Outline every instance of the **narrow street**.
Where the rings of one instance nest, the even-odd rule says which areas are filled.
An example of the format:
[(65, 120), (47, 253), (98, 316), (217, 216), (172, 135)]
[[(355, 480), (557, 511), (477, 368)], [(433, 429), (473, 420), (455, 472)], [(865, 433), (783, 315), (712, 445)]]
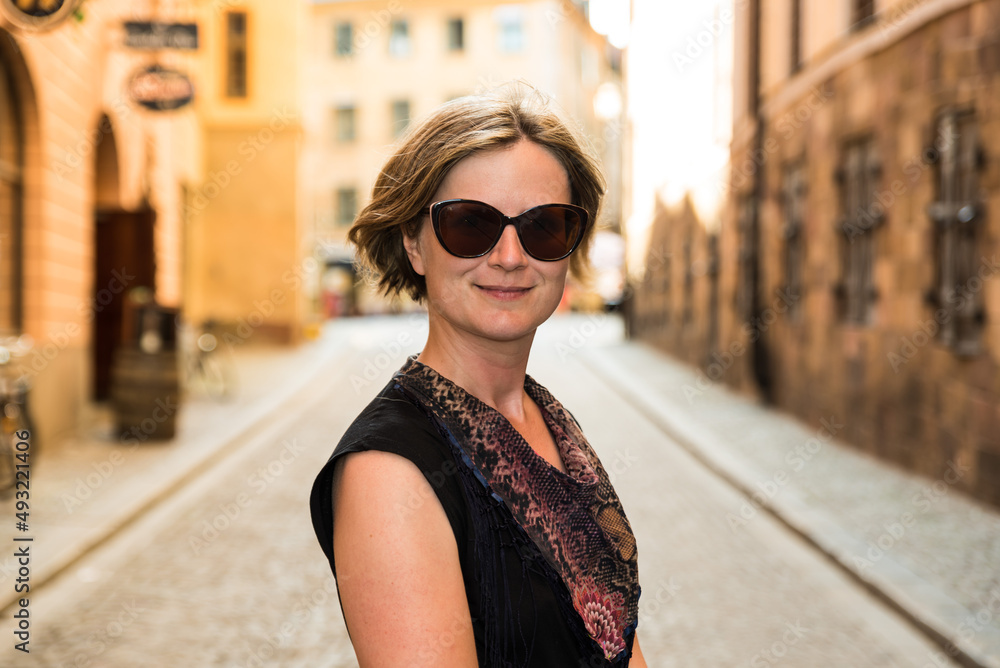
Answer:
[[(334, 581), (313, 534), (307, 502), (311, 481), (350, 422), (408, 355), (419, 350), (425, 331), (421, 315), (337, 322), (350, 330), (345, 354), (334, 356), (318, 378), (268, 416), (263, 428), (239, 448), (32, 595), (32, 654), (15, 653), (7, 642), (0, 655), (1, 665), (60, 667), (209, 666), (356, 667), (339, 608)], [(612, 388), (585, 361), (623, 338), (618, 318), (575, 316), (555, 319), (538, 333), (529, 371), (575, 414), (611, 475), (638, 538), (641, 585), (639, 637), (650, 667), (780, 666), (810, 668), (956, 666), (930, 657), (938, 650), (906, 622), (782, 524), (763, 514), (737, 532), (726, 519), (743, 497), (686, 452)]]

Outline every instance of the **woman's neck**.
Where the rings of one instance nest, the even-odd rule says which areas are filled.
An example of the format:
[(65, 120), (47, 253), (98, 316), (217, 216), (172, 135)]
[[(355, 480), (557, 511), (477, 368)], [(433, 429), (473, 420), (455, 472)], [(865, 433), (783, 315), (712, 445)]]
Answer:
[(526, 395), (524, 388), (526, 369), (533, 334), (521, 340), (504, 342), (487, 341), (450, 332), (445, 337), (431, 322), (427, 343), (417, 359), (466, 391), (509, 418), (520, 418), (524, 416)]

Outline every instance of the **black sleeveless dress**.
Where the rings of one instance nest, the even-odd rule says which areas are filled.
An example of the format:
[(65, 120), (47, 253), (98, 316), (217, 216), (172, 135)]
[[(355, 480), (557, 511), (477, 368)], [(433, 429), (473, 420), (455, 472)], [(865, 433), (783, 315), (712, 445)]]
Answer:
[[(527, 376), (524, 388), (540, 408), (561, 453), (567, 473), (563, 473), (538, 456), (502, 415), (412, 357), (352, 424), (315, 480), (311, 495), (311, 513), (316, 534), (336, 577), (333, 544), (332, 476), (335, 463), (347, 453), (369, 450), (391, 452), (412, 461), (423, 473), (443, 507), (454, 532), (472, 621), (480, 667), (626, 667), (631, 653), (637, 621), (639, 586), (634, 536), (605, 471), (571, 415), (546, 390)], [(414, 497), (413, 508), (423, 501)]]

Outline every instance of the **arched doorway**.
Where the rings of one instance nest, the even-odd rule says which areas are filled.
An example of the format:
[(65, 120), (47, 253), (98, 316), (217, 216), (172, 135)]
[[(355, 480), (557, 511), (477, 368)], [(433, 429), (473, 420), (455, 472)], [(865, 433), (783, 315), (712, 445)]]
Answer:
[(148, 206), (136, 211), (122, 210), (120, 199), (118, 150), (112, 123), (105, 115), (98, 124), (95, 157), (95, 252), (93, 309), (93, 398), (98, 401), (110, 398), (111, 368), (115, 350), (123, 344), (127, 328), (125, 303), (129, 291), (139, 287), (155, 289), (154, 242), (154, 213)]
[(23, 105), (19, 95), (14, 68), (14, 60), (19, 54), (11, 53), (9, 35), (0, 30), (0, 67), (0, 334), (20, 334), (24, 329), (24, 270), (23, 266), (24, 246), (24, 207), (25, 135)]

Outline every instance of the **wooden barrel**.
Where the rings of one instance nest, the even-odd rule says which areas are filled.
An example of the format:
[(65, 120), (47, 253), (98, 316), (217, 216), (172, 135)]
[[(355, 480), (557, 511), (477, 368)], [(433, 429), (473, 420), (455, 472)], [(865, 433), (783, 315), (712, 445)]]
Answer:
[(177, 351), (167, 349), (151, 354), (131, 346), (118, 348), (115, 353), (112, 367), (111, 394), (119, 434), (128, 439), (134, 438), (140, 441), (170, 439), (174, 437), (180, 401), (178, 358)]

